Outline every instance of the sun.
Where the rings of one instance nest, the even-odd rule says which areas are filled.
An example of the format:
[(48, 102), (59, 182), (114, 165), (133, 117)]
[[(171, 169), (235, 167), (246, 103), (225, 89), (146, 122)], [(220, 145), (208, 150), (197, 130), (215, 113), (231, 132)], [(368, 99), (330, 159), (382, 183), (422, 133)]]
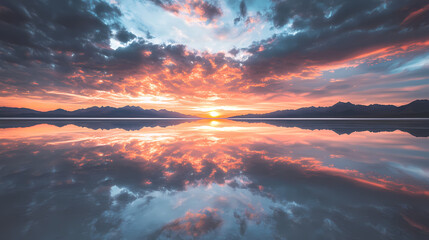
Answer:
[(221, 115), (219, 113), (215, 111), (211, 111), (210, 113), (209, 111), (209, 115), (212, 117), (217, 117)]

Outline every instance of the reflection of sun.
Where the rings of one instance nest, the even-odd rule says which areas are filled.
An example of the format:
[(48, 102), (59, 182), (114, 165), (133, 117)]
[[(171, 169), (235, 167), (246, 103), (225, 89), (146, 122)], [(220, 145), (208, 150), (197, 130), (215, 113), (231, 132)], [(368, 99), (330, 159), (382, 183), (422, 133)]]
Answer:
[(210, 113), (209, 111), (209, 115), (212, 117), (218, 117), (220, 114), (219, 113), (215, 111), (211, 111)]
[(219, 125), (220, 123), (219, 122), (215, 120), (211, 120), (210, 122), (210, 126), (215, 127)]

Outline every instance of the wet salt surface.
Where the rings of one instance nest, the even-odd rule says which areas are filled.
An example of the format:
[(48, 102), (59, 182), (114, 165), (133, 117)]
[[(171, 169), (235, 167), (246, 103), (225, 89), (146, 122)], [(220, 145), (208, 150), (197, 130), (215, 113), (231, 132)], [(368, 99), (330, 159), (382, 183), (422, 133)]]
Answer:
[(182, 120), (132, 120), (128, 121), (108, 120), (78, 120), (0, 121), (0, 239), (413, 239), (429, 239), (429, 126), (428, 121), (331, 121), (197, 120)]

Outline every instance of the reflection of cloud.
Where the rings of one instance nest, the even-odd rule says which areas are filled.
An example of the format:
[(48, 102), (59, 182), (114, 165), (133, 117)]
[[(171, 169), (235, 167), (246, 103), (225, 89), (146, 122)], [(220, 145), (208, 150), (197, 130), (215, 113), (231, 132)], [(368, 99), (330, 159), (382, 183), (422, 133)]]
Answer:
[[(44, 145), (59, 148), (69, 146), (86, 148), (96, 146), (101, 149), (94, 151), (103, 155), (83, 154), (78, 150), (70, 149), (67, 158), (81, 165), (114, 157), (121, 156), (132, 161), (148, 164), (155, 164), (164, 169), (163, 174), (168, 181), (176, 181), (183, 178), (181, 170), (189, 168), (199, 177), (212, 181), (219, 181), (223, 182), (222, 177), (229, 172), (233, 173), (245, 167), (246, 159), (253, 157), (257, 157), (272, 164), (280, 164), (294, 167), (310, 174), (326, 174), (354, 181), (358, 184), (363, 184), (371, 188), (377, 188), (405, 193), (428, 194), (427, 190), (423, 189), (412, 182), (404, 183), (399, 179), (388, 179), (382, 176), (386, 173), (391, 174), (393, 170), (380, 170), (380, 174), (371, 173), (364, 163), (372, 151), (371, 144), (361, 140), (365, 133), (341, 137), (335, 134), (326, 134), (314, 139), (311, 130), (307, 135), (293, 129), (278, 129), (268, 137), (264, 132), (271, 128), (266, 125), (251, 124), (247, 125), (235, 124), (231, 121), (216, 120), (220, 124), (214, 127), (198, 122), (182, 123), (183, 131), (188, 134), (182, 135), (170, 128), (162, 129), (148, 129), (143, 132), (130, 132), (115, 130), (115, 136), (106, 135), (96, 131), (88, 131), (88, 134), (81, 134), (66, 136), (55, 135)], [(340, 138), (345, 138), (343, 145), (350, 144), (357, 144), (363, 148), (360, 156), (353, 152), (347, 152), (336, 145)], [(392, 144), (399, 145), (386, 134), (372, 141), (380, 146), (390, 147)], [(353, 165), (364, 167), (359, 169), (352, 169), (335, 166), (345, 159), (353, 159)], [(391, 161), (402, 161), (397, 156), (382, 156), (388, 154), (383, 152), (376, 152), (371, 155), (381, 160), (387, 158)], [(285, 154), (282, 150), (287, 146), (293, 146), (295, 153)], [(424, 148), (416, 146), (409, 149), (408, 145), (402, 144), (404, 150), (423, 150)], [(15, 130), (7, 129), (14, 137), (18, 136)], [(262, 133), (257, 139), (253, 138), (255, 131)], [(36, 132), (41, 126), (33, 126), (34, 130), (26, 132)], [(403, 171), (408, 169), (404, 166), (397, 165)], [(331, 156), (341, 156), (338, 161)], [(39, 137), (33, 137), (34, 141), (39, 141)], [(416, 176), (423, 177), (424, 171)], [(313, 146), (310, 152), (307, 146)], [(330, 161), (339, 162), (330, 165)], [(389, 136), (398, 135), (393, 133)], [(113, 145), (114, 149), (109, 148)]]
[[(67, 209), (73, 209), (78, 217), (70, 217), (68, 226), (91, 226), (91, 230), (83, 231), (81, 238), (108, 236), (115, 238), (138, 239), (147, 236), (194, 238), (198, 237), (231, 236), (249, 239), (274, 238), (316, 238), (323, 236), (330, 238), (343, 238), (348, 235), (371, 238), (396, 238), (395, 229), (405, 232), (416, 239), (423, 238), (424, 231), (414, 232), (415, 226), (425, 226), (426, 217), (416, 213), (428, 213), (427, 200), (427, 138), (416, 138), (398, 131), (377, 133), (363, 132), (340, 135), (328, 130), (305, 130), (297, 128), (280, 128), (261, 123), (247, 123), (219, 120), (219, 127), (227, 127), (225, 131), (197, 130), (197, 126), (210, 124), (210, 121), (202, 120), (164, 128), (145, 128), (131, 132), (119, 129), (107, 130), (93, 130), (70, 125), (62, 127), (40, 125), (19, 129), (0, 129), (1, 158), (0, 179), (2, 191), (1, 210), (3, 216), (10, 214), (11, 224), (3, 226), (5, 235), (20, 232), (26, 225), (28, 229), (23, 236), (40, 236), (53, 231), (50, 221), (65, 222), (62, 218), (71, 216)], [(385, 219), (404, 219), (402, 215), (410, 219), (393, 222)], [(34, 223), (27, 223), (29, 219), (42, 219)], [(321, 231), (309, 232), (308, 227)], [(235, 132), (234, 127), (240, 127), (240, 132)]]
[(427, 233), (429, 233), (429, 226), (427, 226), (421, 223), (417, 222), (414, 220), (406, 216), (402, 215), (402, 216), (407, 223), (411, 225), (411, 226), (416, 228)]
[(197, 213), (186, 212), (185, 216), (181, 218), (176, 219), (172, 222), (166, 225), (160, 230), (159, 235), (165, 235), (171, 238), (177, 239), (178, 236), (185, 235), (194, 237), (198, 237), (219, 228), (222, 223), (222, 221), (219, 217), (216, 209), (204, 209)]

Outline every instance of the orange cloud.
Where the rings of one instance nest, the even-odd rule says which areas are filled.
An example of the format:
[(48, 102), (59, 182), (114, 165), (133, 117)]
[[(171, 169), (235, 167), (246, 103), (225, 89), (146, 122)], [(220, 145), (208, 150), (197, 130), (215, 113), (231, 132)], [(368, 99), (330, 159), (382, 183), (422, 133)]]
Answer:
[(429, 11), (429, 4), (427, 5), (422, 8), (412, 12), (402, 21), (401, 25), (405, 25), (417, 17), (420, 16), (426, 12)]

